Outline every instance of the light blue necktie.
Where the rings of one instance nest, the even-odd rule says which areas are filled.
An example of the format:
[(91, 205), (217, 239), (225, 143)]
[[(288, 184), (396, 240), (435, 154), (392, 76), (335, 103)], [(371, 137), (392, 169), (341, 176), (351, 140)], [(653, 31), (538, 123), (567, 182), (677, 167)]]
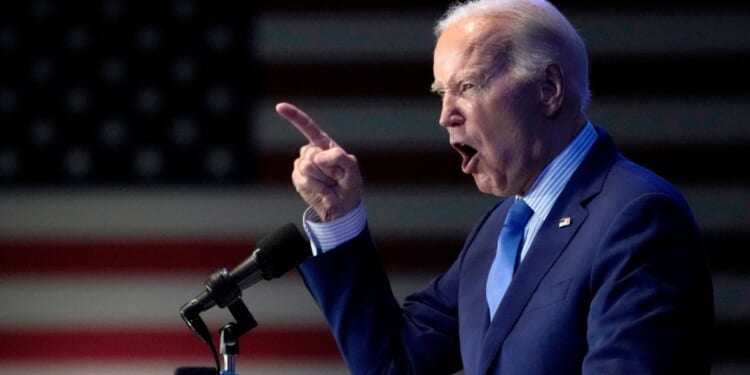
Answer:
[(494, 317), (495, 312), (510, 282), (514, 272), (516, 261), (522, 241), (525, 227), (527, 222), (534, 212), (522, 199), (517, 199), (510, 209), (504, 223), (499, 235), (496, 254), (488, 275), (486, 287), (486, 295), (489, 309), (490, 319)]

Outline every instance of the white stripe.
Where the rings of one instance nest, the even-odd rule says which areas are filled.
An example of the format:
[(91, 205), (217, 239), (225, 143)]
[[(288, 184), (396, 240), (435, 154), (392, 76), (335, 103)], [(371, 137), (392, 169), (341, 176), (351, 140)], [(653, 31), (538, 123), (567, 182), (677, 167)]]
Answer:
[[(3, 191), (0, 196), (0, 238), (24, 237), (37, 239), (50, 238), (176, 238), (188, 239), (197, 237), (244, 238), (264, 235), (286, 222), (292, 222), (301, 226), (301, 215), (306, 207), (289, 182), (289, 188), (207, 189), (200, 188), (139, 190), (97, 189), (73, 190), (66, 189)], [(365, 199), (371, 225), (377, 235), (399, 238), (440, 234), (444, 236), (464, 236), (476, 220), (496, 198), (478, 193), (472, 186), (460, 187), (435, 186), (426, 190), (415, 187), (373, 187), (366, 188)]]
[[(227, 189), (156, 189), (122, 190), (105, 188), (81, 190), (56, 189), (46, 190), (4, 190), (0, 196), (0, 239), (17, 238), (47, 239), (178, 238), (188, 239), (198, 237), (229, 238), (259, 238), (287, 222), (301, 225), (301, 215), (306, 207), (290, 184), (289, 189), (269, 188)], [(376, 238), (405, 239), (430, 238), (438, 235), (442, 238), (464, 238), (475, 222), (497, 199), (478, 192), (471, 186), (367, 186), (365, 193), (365, 202), (370, 226)], [(744, 231), (750, 220), (750, 191), (744, 187), (689, 188), (681, 187), (695, 211), (698, 222), (706, 231)]]
[[(253, 45), (260, 61), (268, 63), (304, 61), (308, 62), (351, 61), (378, 62), (400, 60), (425, 60), (431, 58), (434, 41), (432, 28), (444, 9), (437, 8), (435, 12), (424, 11), (312, 12), (263, 12), (257, 17), (252, 31)], [(746, 23), (750, 16), (748, 11), (705, 10), (694, 12), (671, 9), (667, 11), (650, 10), (646, 12), (598, 11), (565, 12), (572, 23), (581, 34), (591, 55), (618, 54), (626, 55), (643, 54), (671, 56), (675, 53), (733, 53), (746, 51), (750, 45), (750, 33)]]
[[(205, 275), (197, 275), (193, 277), (117, 277), (103, 276), (99, 277), (61, 276), (56, 277), (24, 276), (0, 279), (0, 300), (5, 301), (4, 306), (0, 311), (0, 326), (19, 328), (46, 328), (64, 331), (94, 328), (116, 327), (121, 328), (186, 329), (179, 316), (179, 308), (202, 289)], [(295, 327), (321, 326), (325, 324), (322, 316), (296, 272), (275, 280), (261, 282), (243, 291), (242, 298), (261, 326), (272, 327), (280, 326)], [(750, 315), (750, 300), (742, 297), (750, 287), (750, 278), (745, 276), (715, 275), (714, 280), (717, 320), (728, 322), (738, 322)], [(414, 272), (391, 275), (391, 281), (396, 299), (401, 300), (410, 293), (423, 289), (436, 274)], [(201, 315), (207, 323), (218, 327), (230, 318), (228, 311), (215, 307)]]
[(398, 12), (262, 12), (255, 20), (255, 27), (253, 32), (255, 51), (260, 61), (269, 63), (278, 62), (321, 62), (334, 60), (338, 62), (345, 61), (389, 61), (430, 58), (434, 40), (431, 29), (437, 15), (423, 12), (398, 11)]
[[(57, 329), (62, 331), (112, 327), (125, 329), (129, 327), (153, 329), (187, 329), (179, 316), (179, 308), (200, 292), (210, 270), (205, 275), (149, 277), (138, 276), (126, 277), (104, 276), (95, 277), (73, 276), (20, 276), (0, 278), (0, 301), (5, 301), (0, 312), (0, 327)], [(262, 281), (243, 291), (242, 299), (261, 326), (268, 327), (282, 326), (295, 327), (324, 326), (325, 320), (295, 270), (281, 278), (268, 281)], [(424, 287), (434, 275), (428, 274), (397, 274), (392, 279), (395, 294), (400, 300), (409, 293)], [(232, 319), (227, 309), (214, 307), (201, 315), (209, 326), (219, 327)]]
[[(750, 100), (745, 97), (734, 97), (711, 99), (698, 98), (669, 97), (645, 102), (641, 100), (594, 98), (589, 111), (591, 121), (609, 131), (620, 146), (637, 145), (651, 146), (691, 144), (697, 143), (717, 145), (728, 142), (750, 142), (750, 135), (742, 119), (750, 118), (750, 106), (746, 105)], [(437, 124), (441, 103), (429, 93), (426, 85), (424, 97), (405, 100), (396, 98), (364, 99), (321, 99), (305, 98), (294, 102), (312, 116), (321, 127), (348, 151), (355, 154), (387, 150), (395, 154), (402, 150), (453, 153), (448, 144), (447, 133)], [(260, 100), (250, 116), (253, 138), (252, 145), (262, 153), (288, 153), (295, 154), (306, 141), (298, 131), (275, 113), (274, 106), (276, 102), (267, 98)]]
[[(447, 152), (453, 152), (449, 145), (447, 133), (438, 125), (441, 102), (429, 93), (429, 83), (425, 83), (423, 98), (407, 100), (393, 98), (344, 99), (326, 100), (307, 98), (293, 102), (309, 114), (338, 144), (351, 153), (356, 153), (387, 150), (393, 152), (400, 150), (443, 150)], [(276, 113), (274, 107), (276, 102), (269, 99), (260, 99), (251, 116), (251, 126), (260, 152), (295, 152), (308, 141), (297, 130)]]
[(589, 52), (592, 56), (603, 55), (618, 55), (631, 56), (635, 54), (645, 54), (671, 57), (683, 53), (687, 54), (744, 53), (750, 46), (750, 31), (747, 27), (747, 21), (750, 17), (750, 13), (747, 9), (731, 10), (721, 10), (718, 3), (716, 9), (696, 11), (671, 9), (664, 10), (632, 11), (571, 12), (568, 17), (582, 36)]

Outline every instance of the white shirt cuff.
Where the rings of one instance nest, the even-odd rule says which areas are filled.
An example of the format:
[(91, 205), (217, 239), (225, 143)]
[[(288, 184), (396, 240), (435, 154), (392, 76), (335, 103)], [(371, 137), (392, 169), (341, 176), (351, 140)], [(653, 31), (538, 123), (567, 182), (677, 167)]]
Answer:
[(364, 205), (361, 201), (353, 210), (342, 217), (328, 222), (321, 222), (320, 218), (315, 211), (311, 208), (306, 209), (303, 215), (303, 224), (305, 231), (310, 239), (313, 255), (318, 255), (334, 248), (352, 239), (362, 232), (366, 225), (366, 215)]

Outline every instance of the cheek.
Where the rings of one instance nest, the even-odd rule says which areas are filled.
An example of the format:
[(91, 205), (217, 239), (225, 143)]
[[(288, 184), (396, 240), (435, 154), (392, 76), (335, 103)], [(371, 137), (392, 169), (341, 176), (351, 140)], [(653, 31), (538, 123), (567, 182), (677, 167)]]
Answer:
[(484, 152), (492, 159), (503, 163), (509, 159), (514, 151), (515, 145), (522, 138), (521, 134), (525, 121), (523, 116), (528, 115), (528, 109), (519, 96), (527, 94), (518, 90), (504, 90), (500, 89), (490, 90), (485, 96), (466, 103), (465, 114), (470, 123), (474, 125), (476, 135)]

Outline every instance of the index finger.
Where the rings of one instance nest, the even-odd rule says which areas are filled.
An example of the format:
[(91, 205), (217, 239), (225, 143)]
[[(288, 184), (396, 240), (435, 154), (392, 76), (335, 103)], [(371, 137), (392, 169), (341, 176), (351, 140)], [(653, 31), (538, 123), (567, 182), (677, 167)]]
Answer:
[(329, 149), (334, 143), (332, 139), (323, 131), (320, 128), (309, 115), (304, 112), (293, 105), (288, 103), (280, 103), (276, 105), (276, 112), (295, 126), (309, 141), (313, 145), (321, 148), (322, 149)]

